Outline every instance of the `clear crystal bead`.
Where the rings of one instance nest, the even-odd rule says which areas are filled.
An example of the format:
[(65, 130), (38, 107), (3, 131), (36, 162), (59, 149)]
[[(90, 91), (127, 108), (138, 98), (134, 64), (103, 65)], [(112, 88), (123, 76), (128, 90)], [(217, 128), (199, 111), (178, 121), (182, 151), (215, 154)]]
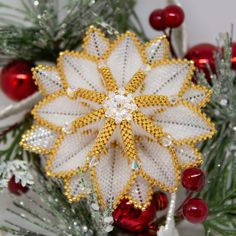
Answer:
[(68, 87), (66, 91), (66, 92), (68, 96), (68, 97), (72, 98), (75, 94), (75, 92), (76, 90), (72, 88)]
[(132, 163), (132, 169), (136, 171), (139, 169), (139, 165), (138, 162), (134, 161)]
[(64, 127), (62, 129), (63, 132), (67, 134), (71, 134), (72, 132), (72, 127), (70, 123), (69, 122), (65, 122)]
[(110, 232), (112, 231), (114, 227), (111, 225), (107, 225), (105, 228), (105, 232), (109, 233)]
[(146, 64), (142, 66), (141, 69), (143, 71), (147, 73), (147, 72), (151, 71), (151, 66), (148, 64)]
[(169, 97), (169, 100), (172, 105), (176, 104), (178, 102), (179, 98), (178, 96), (173, 95)]
[(172, 145), (172, 140), (171, 136), (167, 135), (169, 136), (166, 136), (162, 137), (161, 142), (164, 147), (168, 147)]
[(108, 98), (104, 101), (103, 106), (106, 110), (105, 115), (107, 116), (105, 117), (113, 118), (117, 124), (121, 123), (124, 120), (130, 121), (132, 118), (132, 112), (137, 109), (137, 105), (134, 102), (134, 100), (131, 94), (126, 94), (124, 89), (120, 88), (117, 93), (112, 92), (108, 94)]
[(220, 105), (223, 106), (227, 106), (228, 104), (228, 100), (225, 98), (224, 98), (220, 100)]
[(104, 218), (104, 223), (111, 224), (114, 220), (112, 216), (109, 216)]
[(99, 209), (99, 205), (95, 203), (92, 203), (91, 206), (92, 209), (96, 211), (100, 210)]
[(94, 155), (94, 158), (93, 156), (89, 163), (89, 167), (91, 168), (94, 167), (97, 163), (97, 159)]

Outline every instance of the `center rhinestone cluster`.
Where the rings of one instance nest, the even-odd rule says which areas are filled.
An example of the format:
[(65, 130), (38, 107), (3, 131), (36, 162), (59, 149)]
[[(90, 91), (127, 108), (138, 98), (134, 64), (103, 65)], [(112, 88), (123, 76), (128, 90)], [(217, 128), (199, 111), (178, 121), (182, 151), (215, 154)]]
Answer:
[(119, 89), (118, 92), (112, 92), (108, 94), (108, 98), (105, 100), (103, 105), (106, 110), (107, 111), (105, 113), (106, 117), (113, 118), (117, 124), (121, 123), (123, 119), (124, 120), (131, 121), (132, 119), (132, 112), (136, 110), (137, 109), (137, 105), (134, 102), (133, 96), (130, 94), (126, 94), (124, 89)]

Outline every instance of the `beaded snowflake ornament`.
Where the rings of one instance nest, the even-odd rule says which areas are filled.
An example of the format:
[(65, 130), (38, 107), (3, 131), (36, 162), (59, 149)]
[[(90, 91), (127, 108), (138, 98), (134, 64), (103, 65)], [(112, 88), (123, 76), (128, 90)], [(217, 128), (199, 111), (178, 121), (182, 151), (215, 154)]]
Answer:
[(22, 145), (27, 150), (46, 155), (47, 159), (46, 171), (49, 176), (63, 178), (65, 183), (65, 193), (70, 202), (78, 201), (89, 193), (92, 181), (93, 189), (96, 193), (101, 207), (111, 205), (115, 208), (120, 201), (125, 198), (130, 200), (137, 208), (144, 209), (150, 204), (154, 187), (170, 192), (177, 192), (181, 171), (185, 168), (198, 165), (202, 162), (201, 155), (195, 146), (197, 142), (211, 137), (215, 132), (214, 126), (201, 109), (210, 99), (210, 92), (207, 88), (190, 83), (194, 68), (193, 63), (183, 59), (170, 59), (168, 41), (163, 35), (143, 45), (134, 33), (128, 32), (120, 36), (111, 43), (98, 28), (91, 27), (86, 34), (81, 52), (67, 51), (61, 53), (56, 67), (39, 66), (34, 69), (34, 78), (44, 96), (43, 100), (36, 105), (32, 112), (35, 122), (32, 128), (23, 136)]

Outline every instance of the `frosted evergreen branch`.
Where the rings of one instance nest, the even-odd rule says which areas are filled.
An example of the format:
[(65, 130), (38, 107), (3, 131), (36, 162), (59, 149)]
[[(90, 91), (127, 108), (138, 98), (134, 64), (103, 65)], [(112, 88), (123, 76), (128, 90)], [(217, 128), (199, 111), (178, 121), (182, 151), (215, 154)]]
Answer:
[[(205, 161), (203, 167), (206, 171), (208, 180), (206, 188), (199, 194), (209, 203), (209, 217), (203, 224), (206, 236), (225, 235), (235, 235), (236, 229), (236, 210), (235, 206), (236, 196), (236, 80), (235, 73), (231, 68), (231, 49), (232, 38), (229, 34), (225, 34), (223, 40), (224, 52), (222, 52), (220, 41), (219, 42), (219, 49), (215, 56), (216, 74), (211, 76), (213, 94), (211, 103), (205, 109), (214, 122), (218, 132), (211, 140), (205, 141), (202, 145), (202, 150), (205, 157)], [(199, 83), (206, 84), (203, 80), (206, 80), (203, 73), (198, 73)]]
[(7, 188), (9, 180), (14, 176), (15, 178), (16, 183), (18, 183), (20, 182), (22, 186), (30, 186), (34, 184), (33, 178), (29, 171), (29, 167), (27, 162), (19, 160), (12, 160), (14, 161), (1, 162), (0, 165), (0, 190), (6, 188)]

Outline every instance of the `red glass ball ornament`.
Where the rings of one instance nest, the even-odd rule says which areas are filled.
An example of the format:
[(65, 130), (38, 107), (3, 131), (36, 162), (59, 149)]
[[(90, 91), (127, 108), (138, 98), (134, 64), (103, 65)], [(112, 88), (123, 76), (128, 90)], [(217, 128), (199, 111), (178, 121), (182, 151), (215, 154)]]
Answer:
[(232, 44), (232, 69), (236, 70), (236, 42), (235, 42), (233, 43)]
[(161, 31), (166, 29), (166, 26), (163, 16), (164, 11), (161, 9), (157, 9), (155, 10), (151, 13), (149, 18), (149, 22), (153, 29), (157, 30)]
[(8, 184), (8, 188), (9, 192), (10, 192), (15, 195), (19, 196), (29, 191), (29, 188), (26, 186), (22, 186), (20, 182), (18, 183), (16, 183), (14, 174), (9, 181)]
[(185, 16), (183, 9), (177, 5), (169, 5), (162, 11), (164, 11), (163, 16), (165, 24), (167, 27), (174, 28), (178, 27), (183, 23)]
[(189, 49), (185, 57), (188, 59), (193, 61), (196, 67), (204, 72), (209, 83), (211, 83), (211, 80), (209, 71), (207, 67), (207, 65), (208, 63), (213, 73), (217, 70), (216, 69), (214, 60), (213, 56), (215, 51), (216, 52), (217, 51), (217, 47), (211, 44), (205, 43), (201, 44), (199, 44)]
[(197, 191), (197, 192), (201, 190), (204, 186), (205, 182), (205, 175), (203, 171), (201, 169), (197, 168), (189, 168), (185, 170), (184, 171), (182, 175), (182, 183), (183, 187), (187, 189), (188, 190), (193, 191)]
[(156, 210), (158, 211), (165, 210), (168, 206), (169, 202), (168, 198), (166, 194), (160, 191), (156, 192), (155, 191), (153, 198), (156, 203)]
[(151, 223), (153, 224), (148, 225), (148, 229), (142, 232), (135, 235), (136, 236), (156, 236), (157, 234), (158, 228), (156, 224), (155, 223)]
[(199, 198), (193, 198), (186, 202), (183, 207), (183, 214), (184, 216), (189, 222), (194, 223), (201, 223), (207, 219), (208, 215), (208, 206), (206, 202)]
[(37, 91), (37, 87), (34, 82), (32, 78), (32, 75), (31, 68), (34, 67), (34, 64), (28, 61), (24, 60), (15, 60), (6, 65), (2, 70), (0, 78), (1, 86), (3, 92), (10, 98), (16, 101), (22, 100), (23, 99), (31, 95), (36, 91)]
[(134, 205), (128, 201), (129, 200), (124, 199), (113, 212), (114, 224), (119, 227), (130, 232), (134, 233), (138, 233), (148, 228), (148, 224), (155, 218), (156, 212), (156, 208), (155, 203), (153, 200), (150, 205), (150, 206), (146, 208), (147, 209), (143, 211), (139, 209), (134, 208)]

